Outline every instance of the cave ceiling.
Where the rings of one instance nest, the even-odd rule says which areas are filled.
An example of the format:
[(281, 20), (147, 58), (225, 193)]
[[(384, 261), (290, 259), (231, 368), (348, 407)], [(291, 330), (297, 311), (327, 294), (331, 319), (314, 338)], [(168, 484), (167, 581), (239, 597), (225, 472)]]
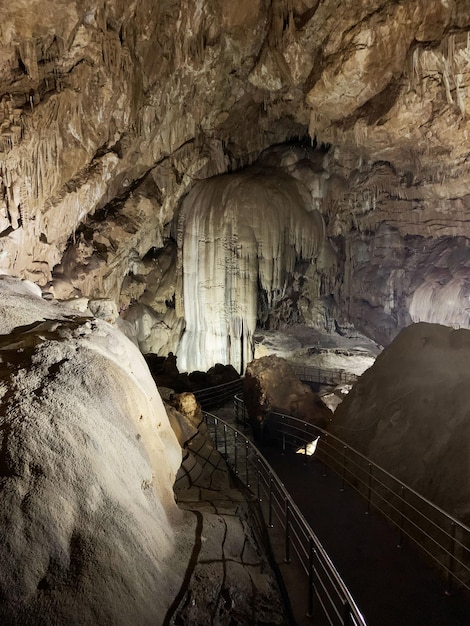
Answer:
[[(374, 236), (374, 246), (367, 242), (369, 259), (375, 257), (377, 267), (387, 266), (386, 293), (367, 300), (368, 311), (380, 305), (379, 316), (392, 315), (396, 328), (410, 321), (410, 299), (420, 283), (410, 269), (426, 263), (422, 241), (458, 240), (459, 262), (454, 254), (446, 266), (462, 272), (461, 291), (469, 276), (470, 200), (470, 4), (465, 0), (357, 0), (349, 3), (338, 0), (138, 0), (14, 0), (0, 5), (0, 271), (32, 280), (59, 297), (108, 296), (125, 303), (132, 295), (120, 296), (124, 280), (152, 249), (163, 249), (180, 202), (197, 181), (251, 165), (267, 147), (299, 139), (312, 161), (313, 147), (321, 147), (321, 208), (329, 236), (336, 246), (347, 272), (348, 254), (360, 259), (363, 240)], [(355, 281), (342, 281), (332, 291), (364, 329), (370, 320), (358, 299), (352, 307), (352, 291), (372, 289), (361, 267), (355, 269)], [(377, 260), (398, 236), (405, 259)], [(406, 284), (406, 291), (397, 293), (397, 284)], [(375, 334), (385, 342), (390, 332)], [(407, 306), (396, 305), (400, 298), (409, 300)]]

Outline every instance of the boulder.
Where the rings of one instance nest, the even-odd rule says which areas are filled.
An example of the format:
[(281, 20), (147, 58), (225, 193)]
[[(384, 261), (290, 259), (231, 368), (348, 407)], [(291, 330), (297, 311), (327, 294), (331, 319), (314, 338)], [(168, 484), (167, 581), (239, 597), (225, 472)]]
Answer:
[(323, 402), (318, 394), (314, 393), (310, 387), (298, 380), (286, 359), (271, 355), (253, 361), (247, 365), (244, 383), (244, 399), (253, 428), (256, 435), (261, 435), (269, 421), (269, 415), (272, 411), (292, 416), (323, 428), (327, 427), (332, 417), (332, 413)]
[(110, 324), (70, 313), (72, 308), (45, 301), (19, 284), (18, 294), (12, 279), (0, 281), (3, 314), (0, 318), (1, 400), (0, 435), (0, 536), (0, 624), (115, 624), (160, 624), (179, 588), (189, 559), (194, 528), (193, 518), (176, 507), (172, 486), (183, 455), (146, 364), (135, 345)]
[(372, 367), (361, 376), (335, 412), (334, 433), (430, 500), (466, 523), (470, 522), (470, 476), (468, 472), (468, 442), (470, 438), (470, 388), (468, 384), (468, 374), (470, 366), (470, 331), (426, 323), (419, 323), (408, 326), (377, 359)]

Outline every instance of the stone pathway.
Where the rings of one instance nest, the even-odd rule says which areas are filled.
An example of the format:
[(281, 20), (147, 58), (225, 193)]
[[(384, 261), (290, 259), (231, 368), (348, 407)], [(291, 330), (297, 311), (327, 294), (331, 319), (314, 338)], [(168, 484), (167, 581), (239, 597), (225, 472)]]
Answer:
[(258, 519), (254, 500), (233, 480), (222, 456), (213, 448), (202, 424), (198, 433), (187, 443), (186, 452), (175, 486), (175, 494), (179, 507), (196, 517), (194, 544), (183, 583), (163, 622), (164, 626), (177, 625), (251, 626), (269, 624), (275, 626), (287, 625), (293, 623), (283, 605), (282, 594), (263, 547), (263, 534), (262, 525)]

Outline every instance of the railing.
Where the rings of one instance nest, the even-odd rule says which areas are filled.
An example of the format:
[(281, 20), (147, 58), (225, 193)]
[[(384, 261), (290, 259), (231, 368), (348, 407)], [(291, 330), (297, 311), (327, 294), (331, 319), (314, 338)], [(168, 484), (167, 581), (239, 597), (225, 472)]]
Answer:
[[(353, 383), (357, 380), (358, 376), (347, 371), (338, 369), (322, 370), (321, 368), (313, 366), (306, 366), (290, 363), (292, 370), (299, 379), (310, 382), (317, 382), (321, 384), (330, 384)], [(193, 393), (203, 409), (206, 410), (220, 406), (232, 400), (234, 395), (242, 392), (243, 386), (243, 378), (216, 386), (194, 391)]]
[[(455, 580), (470, 591), (470, 528), (435, 505), (337, 437), (318, 427), (293, 417), (273, 412), (266, 418), (263, 435), (280, 440), (283, 452), (289, 446), (294, 446), (298, 449), (303, 448), (305, 456), (309, 454), (309, 445), (317, 439), (314, 457), (323, 462), (325, 475), (329, 467), (337, 473), (341, 481), (341, 489), (348, 484), (365, 498), (368, 514), (372, 507), (384, 515), (398, 530), (398, 547), (402, 547), (406, 537), (416, 543), (447, 576), (446, 593), (451, 593)], [(234, 402), (237, 420), (244, 425), (249, 423), (243, 399), (235, 395)]]
[(331, 385), (344, 384), (352, 384), (356, 382), (359, 376), (348, 371), (340, 369), (325, 369), (315, 366), (311, 366), (301, 365), (293, 363), (289, 363), (290, 367), (298, 378), (303, 381), (314, 382)]
[(222, 420), (211, 414), (205, 413), (205, 420), (215, 446), (225, 457), (228, 463), (244, 484), (249, 487), (260, 503), (265, 523), (270, 534), (282, 531), (282, 547), (277, 540), (272, 546), (273, 551), (282, 549), (282, 556), (285, 563), (295, 562), (301, 569), (305, 576), (306, 590), (305, 605), (308, 616), (318, 615), (320, 610), (331, 625), (365, 626), (365, 621), (350, 593), (318, 539), (287, 492), (284, 486), (261, 453), (243, 434)]
[(205, 410), (223, 405), (232, 400), (235, 394), (241, 392), (243, 387), (243, 379), (242, 378), (232, 381), (216, 386), (200, 390), (194, 391), (194, 395), (201, 406)]

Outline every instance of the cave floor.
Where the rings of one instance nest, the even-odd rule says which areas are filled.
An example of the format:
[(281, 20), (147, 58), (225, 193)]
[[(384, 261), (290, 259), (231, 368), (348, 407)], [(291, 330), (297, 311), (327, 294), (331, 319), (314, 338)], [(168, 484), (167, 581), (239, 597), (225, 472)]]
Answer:
[[(470, 595), (458, 589), (450, 596), (445, 594), (446, 582), (442, 575), (427, 562), (419, 550), (407, 542), (401, 549), (396, 546), (399, 539), (397, 530), (393, 528), (377, 513), (366, 514), (366, 502), (348, 487), (342, 492), (340, 479), (331, 472), (324, 477), (323, 465), (314, 459), (304, 464), (304, 457), (293, 452), (282, 455), (278, 448), (263, 446), (261, 451), (283, 482), (328, 553), (370, 626), (470, 626)], [(305, 601), (296, 591), (295, 577), (289, 576), (286, 583), (293, 611), (299, 624), (318, 623), (305, 617)], [(233, 412), (230, 406), (216, 411), (220, 417), (236, 426)], [(287, 567), (282, 564), (281, 571)]]

